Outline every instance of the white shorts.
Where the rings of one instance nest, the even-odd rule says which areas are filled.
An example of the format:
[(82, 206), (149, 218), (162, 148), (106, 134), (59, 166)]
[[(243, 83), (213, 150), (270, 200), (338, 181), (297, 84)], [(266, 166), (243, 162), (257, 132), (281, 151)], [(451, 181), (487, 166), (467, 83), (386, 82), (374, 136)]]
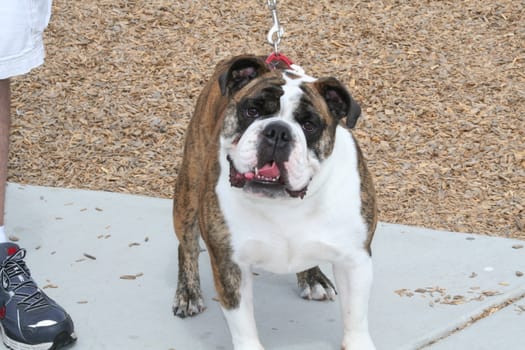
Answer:
[(4, 79), (23, 74), (42, 64), (45, 58), (43, 39), (43, 32), (49, 21), (51, 13), (51, 6), (52, 0), (0, 0), (0, 79)]

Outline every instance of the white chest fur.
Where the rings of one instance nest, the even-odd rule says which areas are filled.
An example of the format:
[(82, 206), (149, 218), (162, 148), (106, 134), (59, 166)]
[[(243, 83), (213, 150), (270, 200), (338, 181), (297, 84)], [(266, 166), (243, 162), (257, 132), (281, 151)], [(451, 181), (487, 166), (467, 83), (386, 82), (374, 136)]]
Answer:
[(366, 225), (361, 215), (360, 184), (355, 143), (348, 131), (338, 126), (336, 133), (336, 139), (332, 155), (322, 163), (320, 172), (316, 174), (309, 185), (307, 194), (304, 199), (294, 198), (267, 198), (258, 196), (230, 186), (228, 175), (229, 164), (222, 146), (220, 153), (221, 172), (216, 189), (222, 211), (231, 234), (231, 243), (233, 250), (233, 260), (244, 265), (249, 265), (277, 273), (298, 272), (322, 263), (339, 261), (363, 248), (366, 238)]

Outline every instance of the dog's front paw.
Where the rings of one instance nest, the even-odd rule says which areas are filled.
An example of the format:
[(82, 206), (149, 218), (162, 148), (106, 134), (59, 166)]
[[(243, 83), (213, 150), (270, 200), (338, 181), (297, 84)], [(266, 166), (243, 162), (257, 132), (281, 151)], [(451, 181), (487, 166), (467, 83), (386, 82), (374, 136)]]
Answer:
[(198, 314), (204, 311), (206, 307), (205, 307), (203, 299), (201, 295), (200, 290), (195, 291), (187, 289), (178, 289), (176, 293), (172, 309), (175, 316), (182, 318), (189, 316), (193, 316)]
[(363, 333), (354, 334), (349, 336), (345, 336), (342, 347), (342, 350), (376, 350), (375, 346), (368, 332), (361, 332)]
[(300, 296), (305, 299), (310, 300), (334, 300), (337, 293), (333, 284), (323, 273), (317, 266), (315, 267), (297, 274), (298, 285), (300, 289)]

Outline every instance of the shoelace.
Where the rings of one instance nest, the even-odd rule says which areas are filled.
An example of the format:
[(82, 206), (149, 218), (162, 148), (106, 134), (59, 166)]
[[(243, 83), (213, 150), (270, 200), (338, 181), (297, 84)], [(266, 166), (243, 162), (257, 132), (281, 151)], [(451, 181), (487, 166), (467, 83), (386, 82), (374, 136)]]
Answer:
[[(13, 297), (19, 306), (24, 306), (26, 311), (30, 311), (50, 305), (45, 297), (31, 277), (30, 272), (23, 259), (25, 258), (26, 253), (25, 249), (19, 249), (15, 254), (8, 256), (0, 266), (0, 276), (2, 284), (2, 288), (6, 290), (11, 289), (14, 294)], [(16, 277), (23, 274), (23, 281)], [(20, 280), (20, 284), (16, 282)]]

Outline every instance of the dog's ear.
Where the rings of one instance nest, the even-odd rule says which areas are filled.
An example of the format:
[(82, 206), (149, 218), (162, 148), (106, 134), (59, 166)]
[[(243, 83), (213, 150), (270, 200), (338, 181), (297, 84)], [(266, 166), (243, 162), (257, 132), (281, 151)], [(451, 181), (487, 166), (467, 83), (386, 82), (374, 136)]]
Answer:
[(219, 83), (222, 95), (232, 94), (239, 90), (246, 85), (252, 80), (270, 70), (262, 58), (255, 56), (241, 56), (231, 60), (227, 64), (227, 68), (224, 73), (219, 76)]
[(340, 81), (332, 77), (318, 79), (315, 83), (315, 85), (320, 94), (324, 99), (332, 115), (338, 119), (346, 118), (346, 125), (350, 128), (354, 128), (361, 113), (360, 105), (355, 101), (345, 87), (341, 83)]

